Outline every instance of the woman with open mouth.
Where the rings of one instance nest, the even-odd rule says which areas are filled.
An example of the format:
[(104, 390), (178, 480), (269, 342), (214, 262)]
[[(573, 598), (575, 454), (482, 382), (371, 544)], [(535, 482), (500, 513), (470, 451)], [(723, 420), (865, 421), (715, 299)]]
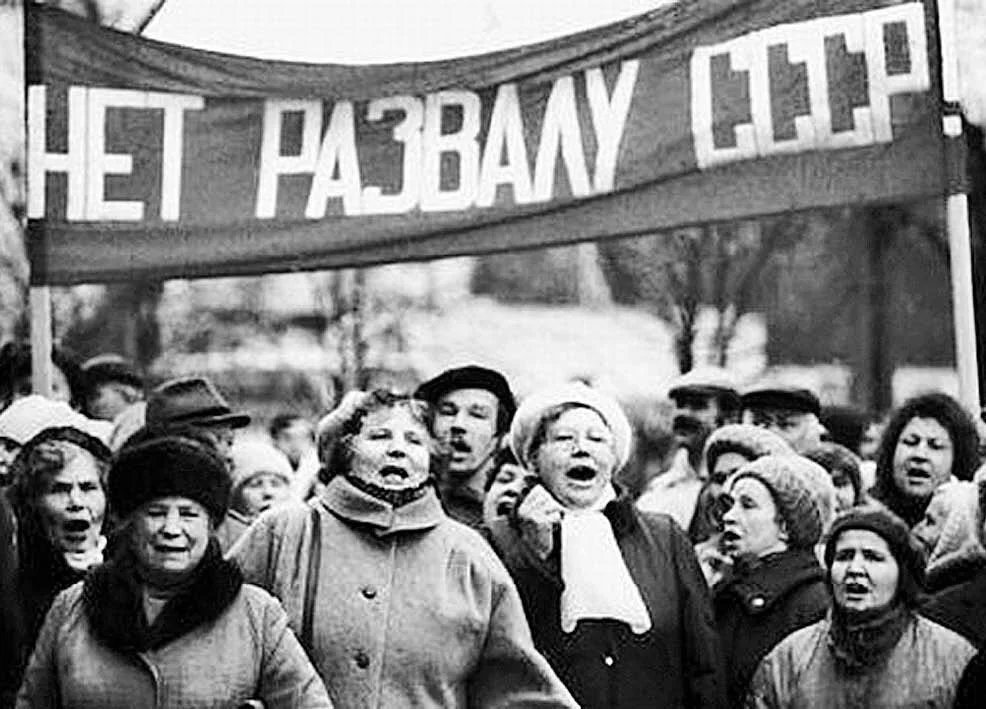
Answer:
[(99, 707), (109, 709), (158, 706), (215, 708), (262, 704), (269, 709), (332, 709), (326, 690), (288, 624), (282, 606), (265, 591), (245, 583), (236, 565), (223, 559), (215, 533), (227, 510), (230, 482), (224, 461), (209, 443), (174, 432), (145, 431), (132, 437), (113, 461), (108, 480), (109, 504), (121, 521), (109, 560), (56, 597), (42, 627), (18, 697), (17, 707)]
[(107, 503), (103, 485), (111, 452), (97, 435), (101, 430), (96, 423), (66, 407), (49, 410), (43, 414), (48, 425), (24, 443), (11, 465), (12, 485), (8, 490), (10, 505), (16, 524), (15, 565), (2, 571), (14, 592), (12, 617), (16, 619), (12, 632), (1, 641), (14, 650), (16, 671), (4, 674), (4, 687), (0, 687), (0, 699), (13, 699), (23, 670), (49, 606), (58, 593), (82, 578), (91, 567), (102, 562), (106, 539), (103, 532)]
[(443, 462), (432, 429), (433, 413), (425, 402), (379, 390), (343, 399), (343, 413), (331, 412), (334, 430), (329, 451), (322, 451), (324, 468), (331, 476), (321, 494), (306, 504), (285, 505), (262, 514), (230, 551), (248, 579), (263, 585), (284, 603), (291, 623), (327, 685), (331, 699), (340, 707), (418, 708), (575, 707), (572, 698), (533, 645), (516, 588), (495, 553), (475, 531), (445, 516), (434, 485)]
[(796, 454), (776, 454), (762, 457), (741, 466), (727, 482), (723, 500), (722, 550), (732, 559), (732, 570), (713, 589), (715, 616), (725, 657), (730, 707), (741, 705), (751, 677), (758, 663), (775, 644), (794, 630), (817, 621), (825, 615), (829, 602), (823, 571), (813, 550), (831, 520), (835, 496), (834, 487), (828, 474), (822, 467)]
[(935, 489), (950, 479), (971, 480), (978, 463), (978, 436), (973, 418), (951, 397), (942, 393), (929, 393), (909, 399), (890, 417), (877, 454), (876, 481), (870, 495), (885, 505), (912, 527), (921, 522)]
[(629, 498), (613, 485), (613, 477), (629, 458), (632, 442), (631, 426), (617, 401), (596, 390), (576, 383), (535, 392), (521, 403), (510, 430), (510, 445), (520, 464), (537, 477), (510, 516), (490, 523), (489, 536), (517, 582), (535, 642), (584, 709), (626, 709), (642, 707), (726, 707), (721, 655), (713, 624), (709, 594), (687, 535), (668, 515), (640, 513)]
[(855, 507), (835, 521), (825, 547), (826, 578), (834, 602), (831, 611), (823, 620), (790, 634), (771, 651), (759, 666), (752, 681), (746, 706), (752, 709), (859, 707), (882, 709), (919, 706), (940, 709), (952, 707), (960, 677), (976, 651), (974, 645), (960, 635), (915, 613), (924, 566), (921, 550), (903, 521), (880, 506)]

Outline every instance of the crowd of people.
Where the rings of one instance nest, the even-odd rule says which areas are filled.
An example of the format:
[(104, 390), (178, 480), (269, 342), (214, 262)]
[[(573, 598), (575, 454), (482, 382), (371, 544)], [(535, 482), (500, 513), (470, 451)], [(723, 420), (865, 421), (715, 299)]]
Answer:
[[(764, 382), (741, 391), (726, 370), (700, 367), (677, 378), (667, 392), (673, 406), (665, 446), (647, 446), (648, 432), (608, 392), (577, 380), (545, 386), (518, 400), (504, 374), (476, 364), (445, 370), (409, 392), (352, 391), (318, 421), (288, 411), (273, 418), (261, 436), (251, 414), (235, 410), (207, 376), (177, 377), (150, 388), (130, 362), (107, 354), (80, 364), (54, 350), (50, 396), (32, 394), (30, 349), (10, 342), (0, 352), (0, 707), (582, 707), (589, 709), (659, 707), (977, 707), (986, 681), (986, 479), (976, 421), (954, 399), (938, 391), (913, 397), (879, 421), (822, 404), (811, 389)], [(633, 465), (650, 473), (628, 485)]]

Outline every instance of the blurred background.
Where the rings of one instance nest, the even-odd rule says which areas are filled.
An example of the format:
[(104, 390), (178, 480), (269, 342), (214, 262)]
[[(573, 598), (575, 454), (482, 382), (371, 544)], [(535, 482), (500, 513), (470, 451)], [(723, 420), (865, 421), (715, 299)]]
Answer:
[[(914, 392), (932, 388), (956, 392), (947, 235), (944, 231), (943, 201), (832, 209), (560, 248), (364, 269), (228, 279), (177, 280), (53, 289), (55, 340), (82, 358), (113, 351), (133, 361), (155, 381), (186, 373), (208, 374), (238, 407), (252, 410), (261, 425), (277, 410), (289, 408), (313, 415), (329, 408), (348, 387), (382, 385), (408, 388), (448, 366), (474, 361), (504, 371), (520, 395), (550, 380), (580, 376), (612, 390), (644, 419), (660, 411), (668, 380), (700, 363), (726, 366), (747, 384), (767, 374), (812, 385), (828, 404), (849, 404), (880, 413)], [(600, 3), (577, 3), (567, 10), (552, 3), (498, 3), (493, 0), (450, 4), (437, 1), (429, 16), (426, 3), (416, 5), (417, 29), (405, 13), (387, 21), (405, 25), (400, 37), (422, 36), (429, 22), (459, 21), (463, 31), (445, 33), (457, 46), (376, 43), (364, 53), (342, 40), (355, 34), (338, 25), (320, 41), (325, 61), (365, 62), (394, 60), (385, 50), (412, 61), (527, 42), (641, 12), (659, 3), (627, 0), (599, 16)], [(22, 5), (11, 0), (0, 0), (0, 340), (27, 336), (27, 262), (24, 249)], [(233, 25), (235, 14), (272, 13), (273, 4), (209, 2), (177, 0), (75, 0), (52, 3), (114, 28), (202, 46), (212, 38), (238, 38), (240, 44), (205, 48), (250, 51), (243, 43), (252, 40), (259, 56), (277, 51)], [(986, 121), (986, 2), (958, 0), (961, 66), (974, 187), (971, 199), (979, 331), (985, 333), (986, 257), (986, 156), (982, 128)], [(343, 18), (383, 10), (325, 3)], [(296, 53), (310, 50), (305, 38), (293, 43)], [(980, 369), (986, 358), (980, 335)]]

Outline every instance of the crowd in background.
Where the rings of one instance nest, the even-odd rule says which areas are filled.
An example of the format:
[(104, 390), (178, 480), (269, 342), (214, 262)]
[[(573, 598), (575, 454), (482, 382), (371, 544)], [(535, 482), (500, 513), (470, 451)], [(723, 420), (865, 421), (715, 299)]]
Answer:
[(672, 411), (665, 428), (632, 419), (612, 395), (581, 380), (552, 384), (517, 400), (504, 374), (476, 364), (445, 370), (409, 392), (352, 391), (317, 421), (286, 411), (263, 426), (232, 405), (206, 376), (174, 378), (152, 388), (128, 361), (108, 354), (80, 364), (55, 349), (51, 396), (32, 394), (30, 348), (8, 342), (0, 356), (0, 707), (140, 706), (251, 707), (966, 707), (976, 705), (986, 679), (986, 471), (976, 420), (946, 393), (922, 393), (880, 418), (844, 407), (824, 407), (811, 389), (765, 380), (742, 390), (722, 368), (697, 368), (677, 378), (668, 391)]

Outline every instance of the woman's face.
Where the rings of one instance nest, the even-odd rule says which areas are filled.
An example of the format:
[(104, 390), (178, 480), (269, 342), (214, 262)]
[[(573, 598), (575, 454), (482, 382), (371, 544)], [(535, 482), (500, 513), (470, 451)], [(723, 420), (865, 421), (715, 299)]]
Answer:
[(167, 496), (152, 500), (144, 504), (134, 513), (133, 536), (134, 550), (141, 565), (156, 577), (168, 581), (180, 580), (196, 568), (206, 551), (212, 530), (209, 514), (202, 504), (189, 498), (177, 496)]
[(383, 488), (393, 490), (409, 489), (420, 486), (428, 479), (431, 453), (431, 437), (425, 426), (414, 417), (406, 405), (397, 406), (370, 411), (363, 420), (362, 427), (351, 443), (352, 455), (350, 473), (364, 481)]
[(837, 467), (832, 470), (831, 475), (832, 480), (835, 491), (835, 497), (836, 513), (841, 512), (854, 506), (856, 495), (855, 489), (853, 486), (851, 477), (843, 470)]
[(75, 553), (86, 552), (95, 548), (100, 537), (106, 508), (106, 497), (100, 478), (96, 459), (87, 451), (73, 444), (65, 444), (66, 463), (62, 469), (48, 478), (38, 501), (39, 512), (49, 538), (59, 551)]
[(915, 417), (906, 424), (898, 438), (893, 457), (893, 479), (896, 486), (905, 495), (915, 498), (929, 498), (936, 488), (950, 478), (954, 456), (953, 444), (949, 433), (936, 419)]
[(787, 549), (786, 536), (778, 520), (778, 512), (772, 495), (767, 487), (758, 479), (751, 477), (742, 477), (733, 483), (726, 494), (728, 506), (723, 516), (723, 526), (722, 543), (724, 549), (734, 560), (741, 559), (752, 560)]
[(899, 566), (884, 538), (872, 531), (864, 529), (848, 529), (840, 534), (836, 541), (834, 554), (830, 569), (830, 577), (834, 602), (843, 609), (858, 611), (883, 608), (890, 604), (896, 596), (899, 582)]
[(484, 521), (489, 523), (499, 517), (507, 517), (516, 505), (521, 493), (533, 475), (519, 465), (507, 463), (501, 466), (494, 477), (493, 481), (484, 498), (483, 511)]
[(913, 532), (929, 554), (934, 550), (940, 538), (948, 516), (947, 502), (942, 495), (934, 496), (926, 509), (923, 519), (913, 528)]
[(600, 415), (594, 410), (582, 407), (565, 410), (555, 421), (548, 425), (544, 441), (538, 449), (534, 463), (540, 478), (547, 489), (563, 506), (573, 509), (589, 508), (610, 485), (616, 464), (613, 434)]
[(282, 502), (288, 497), (289, 489), (288, 483), (282, 475), (266, 472), (259, 472), (250, 477), (242, 486), (239, 492), (244, 512), (252, 516), (259, 514), (275, 504)]

